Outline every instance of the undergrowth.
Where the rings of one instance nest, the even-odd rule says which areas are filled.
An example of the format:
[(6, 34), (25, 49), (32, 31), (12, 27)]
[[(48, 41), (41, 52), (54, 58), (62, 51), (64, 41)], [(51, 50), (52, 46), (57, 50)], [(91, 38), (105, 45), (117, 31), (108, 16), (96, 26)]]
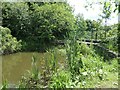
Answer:
[[(34, 55), (32, 58), (32, 68), (29, 72), (29, 76), (25, 77), (24, 75), (19, 83), (18, 89), (19, 88), (94, 88), (99, 87), (103, 84), (99, 84), (105, 82), (105, 83), (109, 82), (113, 82), (109, 80), (114, 80), (116, 85), (115, 88), (118, 85), (116, 81), (118, 80), (117, 77), (112, 77), (113, 73), (118, 73), (118, 65), (117, 58), (112, 59), (114, 60), (104, 62), (104, 58), (96, 54), (93, 49), (92, 46), (88, 46), (84, 44), (79, 44), (75, 39), (73, 40), (68, 40), (68, 42), (66, 45), (67, 48), (63, 49), (65, 50), (60, 50), (56, 48), (52, 50), (50, 50), (46, 53), (49, 53), (49, 58), (45, 58), (44, 68), (43, 72), (40, 72), (36, 64), (37, 59)], [(61, 67), (60, 65), (59, 67), (59, 58), (57, 57), (57, 53), (60, 53), (58, 52), (64, 53), (60, 55), (62, 55), (66, 56), (66, 61), (65, 59), (66, 64)], [(5, 84), (2, 86), (6, 88), (7, 85)], [(75, 42), (74, 43), (74, 44), (71, 43)], [(115, 74), (116, 76), (118, 75), (116, 74)], [(109, 88), (108, 86), (107, 88)], [(109, 63), (110, 62), (112, 63)]]

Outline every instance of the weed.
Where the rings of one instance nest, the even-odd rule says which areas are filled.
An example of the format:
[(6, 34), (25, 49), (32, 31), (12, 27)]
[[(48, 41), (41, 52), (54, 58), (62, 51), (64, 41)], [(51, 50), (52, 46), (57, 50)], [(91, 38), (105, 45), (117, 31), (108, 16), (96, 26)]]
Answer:
[(32, 78), (37, 80), (38, 78), (39, 80), (39, 75), (40, 75), (37, 65), (37, 59), (33, 54), (32, 61), (32, 71), (31, 72)]
[(71, 76), (70, 72), (68, 71), (63, 70), (59, 70), (54, 74), (53, 75), (51, 78), (51, 82), (49, 83), (49, 87), (52, 88), (64, 88), (68, 87), (70, 82)]
[(7, 90), (8, 86), (8, 84), (7, 80), (4, 80), (2, 85), (1, 90)]
[(76, 36), (77, 32), (73, 32), (75, 33), (72, 33), (67, 41), (66, 46), (66, 55), (67, 59), (70, 72), (74, 75), (75, 74), (79, 74), (79, 72), (80, 74), (79, 69), (83, 67), (83, 62), (82, 64), (80, 49), (79, 42), (77, 42), (77, 34)]

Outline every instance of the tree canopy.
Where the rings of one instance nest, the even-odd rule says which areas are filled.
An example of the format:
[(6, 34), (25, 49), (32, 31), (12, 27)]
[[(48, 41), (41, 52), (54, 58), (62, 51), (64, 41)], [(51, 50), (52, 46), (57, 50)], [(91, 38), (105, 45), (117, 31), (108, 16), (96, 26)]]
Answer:
[[(64, 2), (54, 3), (31, 3), (25, 2), (11, 3), (7, 2), (2, 4), (2, 12), (3, 22), (3, 26), (6, 27), (10, 28), (11, 32), (11, 34), (20, 40), (27, 42), (40, 43), (35, 46), (35, 47), (39, 47), (39, 44), (40, 44), (43, 46), (42, 44), (46, 45), (46, 43), (50, 43), (57, 39), (63, 39), (67, 36), (70, 31), (75, 29), (75, 18), (72, 12), (72, 8), (68, 4)], [(29, 41), (30, 40), (32, 41)]]

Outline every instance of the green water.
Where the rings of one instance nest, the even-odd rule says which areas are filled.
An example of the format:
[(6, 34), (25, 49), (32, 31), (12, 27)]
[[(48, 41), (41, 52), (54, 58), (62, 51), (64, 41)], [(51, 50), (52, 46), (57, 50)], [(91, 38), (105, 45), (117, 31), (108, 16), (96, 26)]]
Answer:
[[(21, 78), (21, 77), (27, 73), (27, 70), (31, 70), (31, 59), (33, 55), (34, 54), (37, 58), (37, 64), (40, 71), (42, 71), (44, 68), (45, 64), (44, 62), (46, 58), (50, 58), (49, 57), (48, 53), (44, 53), (32, 52), (19, 52), (21, 53), (17, 53), (8, 55), (3, 55), (2, 58), (2, 78), (3, 80), (7, 79), (8, 83), (13, 84), (17, 84), (18, 82)], [(62, 54), (58, 53), (57, 52), (57, 57), (59, 60), (59, 64), (61, 67), (64, 63), (65, 58)]]

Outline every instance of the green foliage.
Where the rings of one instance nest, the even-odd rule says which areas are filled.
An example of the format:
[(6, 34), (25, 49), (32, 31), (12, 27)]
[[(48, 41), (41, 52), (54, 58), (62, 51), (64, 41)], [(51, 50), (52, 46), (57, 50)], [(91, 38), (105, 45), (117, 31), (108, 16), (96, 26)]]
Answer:
[(32, 14), (31, 17), (32, 15), (32, 24), (35, 32), (34, 35), (36, 32), (36, 35), (40, 36), (38, 37), (40, 40), (48, 43), (50, 41), (56, 39), (60, 39), (64, 38), (64, 37), (69, 31), (75, 29), (73, 28), (74, 24), (74, 20), (75, 22), (73, 15), (71, 14), (73, 13), (67, 10), (65, 5), (61, 3), (62, 4), (46, 4), (40, 7), (39, 7), (36, 5), (34, 5), (35, 10)]
[[(72, 82), (71, 82), (70, 86), (72, 85), (74, 87), (85, 87), (87, 85), (86, 82), (88, 80), (93, 80), (91, 79), (95, 77), (101, 80), (103, 80), (106, 76), (105, 70), (104, 72), (103, 69), (103, 59), (101, 58), (96, 54), (95, 53), (91, 45), (90, 47), (84, 44), (83, 43), (79, 44), (81, 42), (76, 39), (78, 36), (78, 34), (76, 30), (75, 32), (71, 32), (69, 39), (67, 40), (66, 47), (66, 55), (68, 63), (68, 66), (71, 73), (72, 79), (71, 77)], [(76, 84), (73, 84), (74, 83)]]
[(95, 56), (89, 55), (86, 57), (82, 57), (83, 62), (83, 66), (84, 66), (82, 70), (86, 72), (87, 72), (90, 77), (88, 78), (90, 78), (96, 75), (96, 77), (100, 77), (98, 78), (103, 79), (104, 74), (103, 69), (104, 69), (103, 66), (103, 62), (102, 58), (101, 58), (97, 55)]
[(53, 50), (48, 51), (49, 55), (49, 58), (46, 58), (45, 61), (45, 65), (47, 70), (50, 71), (50, 70), (54, 72), (56, 72), (58, 68), (58, 61), (56, 53), (57, 55), (57, 49), (53, 49)]
[[(101, 21), (95, 21), (87, 20), (85, 21), (83, 17), (79, 15), (78, 16), (74, 18), (71, 7), (66, 3), (45, 3), (37, 2), (33, 3), (31, 2), (28, 2), (24, 3), (3, 3), (2, 15), (3, 17), (3, 26), (10, 27), (11, 31), (7, 28), (0, 27), (1, 33), (2, 33), (0, 37), (1, 37), (2, 44), (0, 44), (1, 48), (0, 48), (3, 52), (1, 53), (14, 52), (20, 50), (21, 46), (20, 42), (16, 38), (12, 37), (12, 35), (18, 38), (23, 40), (22, 45), (23, 43), (23, 49), (40, 50), (45, 49), (55, 40), (62, 39), (62, 40), (66, 37), (68, 37), (66, 41), (66, 45), (64, 54), (66, 54), (67, 66), (64, 67), (64, 70), (59, 68), (57, 56), (57, 49), (50, 50), (48, 53), (49, 53), (49, 57), (47, 59), (45, 56), (45, 71), (44, 69), (41, 75), (37, 66), (37, 59), (34, 55), (32, 58), (32, 70), (28, 71), (30, 75), (30, 76), (26, 77), (22, 77), (22, 79), (19, 83), (19, 89), (26, 88), (39, 88), (43, 87), (58, 88), (79, 87), (81, 88), (90, 87), (91, 83), (92, 80), (96, 80), (94, 81), (101, 80), (99, 81), (105, 80), (107, 76), (106, 72), (111, 72), (113, 73), (118, 71), (117, 64), (117, 60), (115, 59), (111, 62), (112, 64), (108, 66), (108, 64), (103, 62), (103, 58), (97, 55), (97, 53), (96, 55), (91, 45), (90, 47), (77, 40), (78, 39), (80, 40), (85, 37), (91, 38), (88, 36), (91, 34), (91, 37), (93, 40), (94, 36), (97, 40), (97, 33), (100, 32), (103, 34), (104, 29), (102, 28)], [(110, 49), (117, 50), (115, 45), (117, 44), (117, 35), (116, 37), (117, 30), (116, 26), (110, 30), (106, 30), (107, 32), (107, 39), (109, 42), (106, 47)], [(103, 18), (109, 18), (111, 9), (110, 3), (105, 2), (104, 4), (104, 8), (103, 13), (104, 14)], [(7, 88), (7, 85), (6, 80), (3, 84), (3, 88)], [(91, 32), (91, 33), (86, 33), (87, 36), (84, 36), (85, 30)], [(96, 35), (95, 36), (94, 31), (96, 31)], [(102, 38), (100, 35), (100, 39)]]
[(51, 76), (51, 81), (49, 85), (50, 88), (68, 88), (70, 81), (71, 77), (70, 72), (64, 70), (61, 70), (57, 71), (57, 73), (53, 74), (52, 78)]
[(107, 21), (110, 17), (112, 12), (112, 8), (111, 4), (112, 6), (111, 2), (106, 2), (105, 0), (103, 7), (103, 11), (102, 14), (104, 15), (101, 15), (104, 20), (105, 18), (105, 29), (104, 27), (105, 34), (104, 32), (105, 36), (105, 40), (106, 38), (106, 31), (108, 31), (108, 28), (106, 27), (107, 25)]
[(109, 19), (111, 14), (112, 8), (111, 4), (112, 6), (111, 2), (104, 2), (103, 9), (103, 13), (102, 11), (103, 15), (102, 16), (101, 14), (102, 18)]
[(6, 79), (5, 82), (4, 80), (1, 88), (1, 90), (7, 90), (8, 86), (8, 83)]
[[(46, 50), (54, 40), (59, 39), (64, 39), (64, 37), (68, 35), (66, 34), (70, 32), (68, 31), (74, 30), (75, 24), (75, 19), (72, 13), (72, 10), (70, 6), (66, 3), (43, 3), (42, 5), (38, 5), (42, 3), (25, 3), (21, 2), (19, 3), (3, 3), (2, 6), (2, 12), (3, 22), (3, 26), (10, 28), (11, 30), (12, 35), (23, 41), (23, 49), (31, 49), (31, 51), (37, 50), (41, 50), (42, 51)], [(29, 45), (30, 44), (32, 45)]]
[[(85, 8), (89, 8), (88, 7), (92, 8), (92, 6), (97, 5), (103, 6), (102, 7), (102, 12), (98, 14), (102, 19), (101, 18), (102, 22), (103, 23), (107, 26), (108, 23), (107, 19), (108, 20), (111, 18), (112, 14), (113, 13), (117, 15), (119, 13), (117, 12), (119, 5), (119, 0), (108, 0), (110, 1), (103, 0), (98, 2), (96, 1), (90, 1), (86, 0), (87, 2), (85, 6)], [(106, 39), (106, 32), (109, 30), (107, 28), (103, 28), (103, 30), (99, 32), (98, 33), (98, 34), (101, 33), (99, 36), (101, 37), (98, 39)], [(104, 21), (106, 22), (103, 22)]]
[[(117, 59), (112, 60), (111, 63), (113, 64), (108, 64), (108, 62), (103, 62), (103, 58), (93, 52), (95, 51), (90, 47), (87, 46), (83, 44), (82, 47), (85, 47), (86, 50), (86, 47), (89, 53), (87, 54), (83, 54), (83, 52), (80, 48), (81, 54), (80, 52), (79, 57), (76, 58), (80, 58), (82, 62), (82, 68), (80, 63), (79, 65), (77, 59), (73, 59), (77, 61), (72, 61), (72, 65), (73, 65), (71, 69), (69, 69), (70, 64), (68, 63), (67, 62), (68, 67), (65, 66), (64, 69), (60, 67), (56, 67), (59, 65), (55, 64), (55, 63), (57, 59), (55, 61), (55, 57), (54, 54), (56, 54), (56, 48), (54, 51), (50, 51), (49, 54), (50, 55), (49, 59), (45, 59), (45, 67), (47, 67), (43, 72), (45, 76), (44, 77), (44, 83), (47, 83), (45, 84), (40, 83), (42, 82), (43, 78), (42, 74), (41, 73), (41, 78), (34, 78), (28, 77), (30, 78), (23, 77), (20, 83), (19, 87), (30, 88), (39, 88), (43, 87), (56, 88), (88, 88), (95, 87), (98, 81), (102, 81), (100, 82), (107, 80), (107, 79), (109, 75), (106, 74), (111, 73), (116, 73), (118, 69), (117, 68)], [(79, 70), (79, 72), (75, 72), (76, 68), (80, 69)], [(36, 61), (34, 57), (33, 62), (34, 64)], [(33, 67), (35, 64), (31, 66)], [(54, 69), (52, 68), (56, 68), (56, 70)], [(67, 52), (66, 52), (67, 54), (69, 53)], [(70, 71), (73, 70), (75, 71)], [(80, 44), (79, 46), (81, 46)], [(92, 50), (92, 54), (91, 52)]]
[(16, 52), (16, 51), (21, 50), (21, 40), (17, 41), (17, 39), (11, 35), (11, 33), (10, 29), (6, 28), (3, 28), (1, 25), (0, 27), (0, 31), (1, 33), (0, 38), (1, 36), (1, 40), (0, 47), (1, 45), (0, 50), (1, 51), (3, 51), (0, 53), (4, 54)]
[(20, 90), (24, 90), (22, 89), (26, 88), (25, 77), (22, 76), (22, 78), (19, 82), (18, 89)]
[(28, 36), (29, 32), (29, 30), (28, 32), (30, 25), (29, 17), (28, 8), (29, 8), (26, 3), (21, 2), (17, 3), (11, 2), (13, 3), (8, 2), (4, 2), (3, 4), (2, 2), (2, 12), (3, 22), (2, 26), (10, 28), (11, 32), (11, 34), (19, 39), (22, 39), (26, 37), (27, 34)]
[(118, 39), (117, 34), (118, 32), (117, 27), (117, 23), (115, 26), (114, 24), (112, 28), (111, 26), (111, 29), (107, 32), (107, 36), (106, 41), (109, 41), (107, 45), (105, 46), (111, 50), (116, 51), (114, 52), (118, 52), (118, 45), (117, 41)]
[(87, 19), (86, 21), (87, 27), (85, 37), (87, 37), (87, 39), (91, 38), (92, 39), (97, 39), (95, 40), (100, 39), (102, 38), (101, 35), (103, 29), (102, 28), (101, 22), (102, 22), (99, 18), (97, 21), (93, 20), (91, 20)]
[[(110, 66), (104, 67), (107, 69), (105, 70), (113, 73), (118, 72), (119, 68), (118, 60), (120, 59), (117, 58), (115, 58), (111, 60), (111, 64), (108, 65)], [(106, 62), (106, 64), (107, 64), (107, 63)]]
[(31, 70), (32, 73), (31, 74), (32, 78), (36, 80), (37, 78), (38, 80), (40, 75), (39, 72), (37, 65), (37, 59), (34, 55), (32, 58), (32, 72)]
[[(116, 13), (119, 7), (119, 0), (113, 0), (105, 1), (107, 0), (102, 0), (98, 2), (99, 1), (90, 1), (86, 0), (87, 2), (85, 6), (86, 9), (89, 10), (89, 8), (93, 8), (94, 5), (102, 5), (103, 7), (102, 15), (103, 13), (102, 17), (109, 17), (107, 16), (111, 15), (111, 13)], [(97, 2), (97, 3), (96, 4), (96, 2)]]
[(118, 34), (117, 36), (118, 32), (118, 28), (117, 30), (118, 24), (116, 24), (108, 26), (108, 31), (106, 33), (106, 39), (103, 40), (107, 42), (107, 43), (100, 44), (102, 45), (106, 48), (113, 51), (117, 53), (118, 51), (118, 41), (117, 43), (118, 39)]
[(83, 37), (84, 34), (85, 36), (85, 32), (87, 28), (87, 24), (86, 21), (85, 21), (83, 16), (79, 14), (76, 16), (76, 25), (77, 29), (79, 32), (78, 31), (79, 35), (79, 38)]
[(73, 75), (78, 74), (80, 74), (79, 70), (83, 67), (83, 64), (81, 59), (80, 46), (78, 41), (77, 40), (78, 35), (77, 31), (73, 31), (72, 33), (71, 31), (68, 39), (66, 42), (66, 57), (68, 64), (69, 69), (70, 71)]
[(94, 54), (94, 50), (92, 50), (91, 46), (92, 48), (92, 44), (90, 47), (83, 43), (81, 43), (80, 48), (80, 50), (81, 54), (85, 56)]

